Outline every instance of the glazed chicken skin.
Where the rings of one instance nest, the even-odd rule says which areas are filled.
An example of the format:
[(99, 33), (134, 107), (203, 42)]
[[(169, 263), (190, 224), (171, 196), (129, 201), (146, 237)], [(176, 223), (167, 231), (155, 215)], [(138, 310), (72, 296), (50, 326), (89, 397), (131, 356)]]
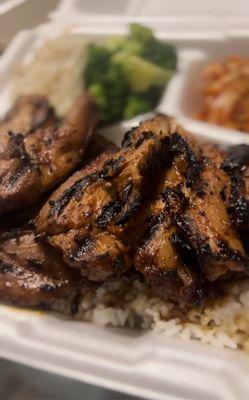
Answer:
[(227, 175), (220, 167), (219, 162), (222, 160), (223, 152), (219, 152), (212, 148), (204, 147), (201, 151), (202, 156), (198, 178), (193, 186), (188, 188), (183, 186), (176, 204), (182, 203), (184, 206), (176, 212), (173, 206), (169, 203), (171, 210), (171, 214), (176, 224), (178, 232), (184, 237), (186, 242), (191, 248), (195, 252), (198, 268), (207, 280), (212, 281), (228, 276), (239, 271), (248, 272), (248, 263), (240, 236), (233, 225), (229, 215), (226, 201), (226, 197), (229, 190), (230, 179)]
[(146, 212), (146, 218), (144, 222), (144, 233), (136, 250), (134, 260), (135, 266), (145, 277), (154, 290), (165, 298), (173, 300), (182, 304), (197, 305), (204, 296), (205, 291), (201, 276), (195, 268), (193, 252), (178, 230), (173, 216), (181, 212), (186, 203), (184, 200), (184, 193), (180, 191), (186, 189), (193, 187), (199, 176), (201, 168), (200, 148), (196, 142), (180, 127), (172, 121), (169, 125), (170, 138), (168, 154), (168, 165), (163, 170), (154, 200), (151, 201)]
[(188, 205), (179, 212), (173, 213), (175, 221), (179, 231), (183, 234), (187, 242), (196, 253), (198, 262), (201, 270), (206, 279), (213, 281), (228, 276), (232, 273), (242, 271), (247, 272), (248, 268), (248, 262), (238, 233), (234, 228), (229, 217), (226, 204), (221, 197), (227, 182), (223, 172), (219, 169), (209, 160), (204, 160), (200, 178), (195, 188), (190, 190), (186, 197), (188, 201)]
[(145, 234), (143, 239), (135, 253), (135, 266), (145, 276), (148, 283), (161, 295), (182, 304), (197, 305), (208, 293), (212, 293), (212, 283), (239, 273), (248, 273), (248, 260), (239, 234), (234, 227), (229, 214), (226, 200), (229, 196), (230, 177), (219, 167), (226, 153), (210, 146), (202, 148), (187, 134), (180, 127), (176, 127), (175, 132), (171, 136), (169, 152), (170, 166), (165, 169), (162, 175), (157, 197), (150, 205), (145, 223)]
[(209, 283), (240, 273), (248, 273), (248, 261), (239, 235), (233, 226), (228, 213), (227, 205), (222, 196), (230, 178), (215, 162), (214, 155), (209, 157), (202, 152), (198, 143), (173, 120), (159, 114), (151, 120), (141, 123), (139, 127), (130, 131), (125, 135), (121, 149), (114, 154), (106, 154), (68, 179), (51, 197), (40, 212), (36, 220), (36, 231), (61, 253), (65, 262), (71, 267), (77, 268), (85, 278), (95, 281), (102, 281), (122, 275), (134, 265), (156, 292), (175, 301), (194, 305), (198, 304), (205, 295)]
[(52, 248), (47, 244), (36, 238), (33, 232), (19, 229), (0, 234), (0, 297), (3, 302), (22, 306), (55, 309), (57, 300), (72, 300), (76, 296), (79, 289), (79, 278), (75, 272), (70, 270)]
[(203, 147), (202, 151), (204, 155), (212, 159), (216, 166), (226, 173), (227, 179), (227, 183), (222, 193), (222, 199), (226, 202), (229, 215), (234, 227), (238, 229), (240, 233), (245, 233), (249, 231), (249, 146), (244, 144), (233, 146), (226, 150), (220, 150), (217, 146), (207, 145)]
[[(93, 281), (100, 281), (105, 279), (114, 273), (121, 274), (130, 266), (131, 262), (126, 254), (127, 249), (118, 236), (112, 234), (107, 231), (103, 232), (98, 227), (96, 220), (105, 206), (110, 202), (110, 195), (107, 193), (110, 185), (104, 185), (102, 180), (99, 176), (99, 172), (102, 171), (105, 161), (109, 159), (111, 154), (106, 153), (95, 160), (80, 171), (77, 172), (58, 188), (47, 203), (43, 207), (36, 220), (37, 233), (46, 238), (50, 244), (60, 250), (66, 263), (73, 267), (79, 268), (82, 275)], [(119, 268), (113, 270), (116, 264)]]
[(167, 150), (168, 119), (159, 115), (155, 120), (144, 122), (136, 129), (126, 134), (121, 149), (110, 155), (106, 154), (84, 169), (78, 172), (66, 181), (52, 196), (42, 209), (36, 220), (36, 232), (46, 237), (50, 244), (55, 247), (62, 253), (64, 261), (73, 267), (80, 269), (82, 275), (90, 280), (101, 281), (111, 277), (119, 276), (130, 268), (132, 264), (130, 253), (136, 231), (133, 226), (136, 216), (149, 195), (153, 179), (161, 167)]
[(225, 156), (223, 162), (220, 167), (229, 175), (231, 181), (231, 185), (230, 194), (228, 201), (228, 211), (231, 219), (235, 226), (241, 231), (249, 232), (249, 146), (241, 144), (243, 145), (234, 146), (230, 149), (229, 149), (226, 158)]
[(29, 96), (24, 96), (17, 100), (11, 109), (0, 123), (1, 135), (4, 135), (5, 139), (4, 141), (2, 137), (1, 146), (3, 146), (8, 140), (8, 135), (5, 134), (9, 132), (20, 133), (24, 135), (28, 135), (40, 127), (44, 128), (45, 127), (56, 122), (56, 116), (53, 108), (51, 107), (46, 99), (40, 96), (31, 95)]
[[(12, 228), (16, 228), (20, 226), (32, 226), (33, 219), (35, 218), (44, 203), (49, 196), (45, 193), (40, 199), (38, 203), (34, 204), (35, 205), (25, 207), (19, 210), (15, 210), (7, 212), (1, 215), (0, 221), (0, 225), (4, 230), (8, 230)], [(84, 155), (82, 164), (86, 165), (103, 153), (114, 153), (118, 148), (114, 143), (106, 139), (98, 133), (94, 133), (90, 138)]]
[[(135, 270), (159, 295), (183, 306), (196, 306), (215, 289), (216, 283), (249, 273), (248, 257), (241, 239), (241, 231), (247, 232), (246, 213), (240, 214), (240, 204), (247, 205), (249, 152), (241, 147), (232, 153), (219, 150), (213, 146), (202, 146), (172, 119), (160, 114), (126, 133), (120, 150), (96, 134), (92, 139), (90, 150), (80, 165), (80, 169), (68, 178), (55, 190), (42, 207), (33, 221), (35, 233), (23, 230), (11, 239), (4, 234), (0, 246), (0, 257), (4, 272), (0, 274), (2, 289), (0, 296), (5, 302), (15, 298), (19, 304), (30, 305), (44, 304), (48, 307), (55, 303), (56, 299), (77, 292), (76, 280), (79, 285), (97, 283), (118, 278)], [(43, 289), (47, 282), (56, 282), (50, 297)], [(34, 268), (35, 263), (28, 262), (33, 253), (42, 267), (39, 271)], [(55, 117), (51, 114), (41, 122), (48, 126)], [(35, 135), (35, 129), (28, 137)], [(29, 283), (23, 285), (23, 278)], [(35, 281), (38, 286), (33, 289)]]
[(0, 214), (12, 210), (16, 210), (36, 203), (44, 193), (52, 189), (68, 176), (82, 159), (89, 137), (97, 121), (97, 113), (95, 104), (86, 92), (76, 102), (71, 110), (61, 123), (57, 122), (54, 112), (45, 99), (35, 96), (29, 96), (20, 98), (0, 126)]
[(136, 269), (140, 271), (154, 291), (164, 298), (172, 300), (182, 305), (187, 304), (193, 306), (198, 305), (204, 296), (205, 290), (201, 277), (197, 275), (193, 265), (191, 265), (192, 259), (192, 253), (190, 248), (177, 232), (175, 226), (174, 222), (163, 201), (159, 195), (158, 200), (154, 201), (144, 225), (145, 232), (142, 237), (135, 252), (134, 262)]

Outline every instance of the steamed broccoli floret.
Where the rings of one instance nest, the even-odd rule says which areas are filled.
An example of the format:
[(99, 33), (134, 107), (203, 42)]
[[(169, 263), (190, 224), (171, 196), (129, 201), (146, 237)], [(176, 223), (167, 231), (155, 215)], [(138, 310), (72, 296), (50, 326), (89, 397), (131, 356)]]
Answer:
[(155, 38), (151, 29), (145, 26), (135, 23), (131, 23), (129, 27), (130, 31), (130, 33), (128, 37), (130, 41), (135, 41), (139, 42), (145, 47), (151, 44), (155, 39)]
[(154, 86), (164, 86), (172, 75), (172, 71), (162, 68), (138, 56), (124, 52), (120, 52), (115, 54), (112, 58), (113, 62), (121, 67), (126, 78), (129, 84), (131, 90), (135, 92), (141, 92), (146, 90)]
[(176, 70), (177, 62), (177, 57), (176, 52), (174, 47), (168, 44), (157, 41), (155, 41), (152, 45), (145, 48), (142, 54), (143, 57), (149, 61), (159, 66), (173, 71)]
[(145, 92), (138, 94), (143, 97), (143, 99), (148, 101), (151, 105), (151, 109), (154, 109), (158, 104), (163, 93), (164, 89), (164, 87), (152, 87)]
[(85, 82), (86, 86), (95, 99), (100, 109), (100, 119), (102, 124), (109, 124), (122, 118), (127, 96), (129, 92), (129, 87), (122, 70), (119, 66), (111, 62), (111, 54), (107, 49), (100, 47), (91, 45), (88, 49), (84, 74)]
[(108, 71), (110, 63), (111, 54), (109, 50), (103, 47), (91, 44), (87, 47), (86, 54), (86, 63), (84, 71), (84, 76), (85, 84), (87, 87), (93, 83), (97, 82), (104, 77), (105, 73)]
[(129, 37), (131, 42), (139, 42), (140, 46), (140, 51), (136, 53), (147, 60), (153, 63), (166, 69), (175, 70), (177, 63), (177, 57), (175, 49), (172, 45), (165, 43), (160, 41), (155, 38), (152, 31), (147, 27), (137, 24), (130, 24), (130, 33)]
[(113, 36), (109, 37), (106, 42), (106, 47), (114, 53), (120, 51), (125, 51), (125, 52), (140, 56), (153, 63), (157, 65), (166, 69), (175, 70), (177, 63), (177, 57), (175, 49), (172, 45), (165, 43), (160, 41), (155, 38), (151, 29), (147, 27), (134, 23), (130, 25), (130, 33), (127, 37)]
[(152, 108), (151, 104), (149, 99), (144, 99), (139, 95), (132, 94), (134, 95), (130, 95), (127, 99), (127, 103), (124, 110), (124, 114), (123, 115), (125, 119), (129, 119), (137, 115), (149, 112)]
[(124, 48), (126, 44), (127, 40), (127, 38), (122, 36), (109, 36), (106, 40), (103, 46), (111, 52), (114, 53)]
[(148, 28), (137, 24), (130, 25), (130, 34), (125, 37), (114, 36), (109, 38), (104, 45), (90, 45), (87, 50), (84, 76), (86, 88), (91, 92), (99, 106), (100, 110), (100, 114), (101, 124), (106, 124), (114, 122), (124, 118), (130, 118), (138, 114), (147, 112), (151, 110), (157, 105), (164, 87), (171, 76), (176, 66), (176, 52), (172, 46), (158, 41), (154, 36), (152, 31)]
[(151, 42), (151, 41), (155, 40), (151, 30), (149, 28), (136, 24), (130, 24), (130, 31), (129, 35), (125, 37), (121, 36), (112, 36), (108, 37), (105, 43), (105, 47), (109, 50), (114, 53), (118, 51), (124, 51), (128, 52), (132, 54), (141, 55), (144, 50), (144, 48), (148, 46)]
[(157, 105), (159, 101), (163, 91), (163, 87), (151, 87), (151, 88), (142, 93), (132, 94), (128, 97), (126, 106), (124, 112), (124, 117), (125, 119), (129, 119), (135, 116), (135, 115), (142, 114), (146, 113), (154, 109)]

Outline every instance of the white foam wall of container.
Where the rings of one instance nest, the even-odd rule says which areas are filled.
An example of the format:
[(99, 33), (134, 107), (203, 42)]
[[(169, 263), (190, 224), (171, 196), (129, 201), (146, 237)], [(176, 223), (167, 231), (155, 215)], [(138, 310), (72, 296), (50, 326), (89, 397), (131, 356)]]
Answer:
[[(56, 316), (22, 310), (0, 305), (0, 356), (36, 367), (80, 380), (152, 399), (178, 399), (239, 400), (248, 399), (249, 385), (248, 375), (249, 371), (249, 358), (240, 352), (235, 353), (229, 350), (216, 349), (193, 341), (178, 340), (150, 332), (132, 332), (125, 329), (104, 329), (90, 324), (68, 321)], [(192, 127), (200, 139), (215, 141), (224, 146), (239, 142), (248, 142), (247, 135), (231, 132), (227, 130), (217, 133), (219, 129), (194, 121), (191, 117), (192, 105), (184, 103), (183, 96), (191, 97), (192, 93), (187, 92), (187, 71), (194, 66), (199, 67), (203, 59), (208, 59), (220, 54), (220, 48), (234, 49), (230, 45), (241, 43), (241, 50), (243, 50), (246, 37), (239, 38), (219, 32), (218, 36), (209, 35), (193, 40), (172, 32), (163, 31), (162, 19), (157, 31), (160, 36), (170, 40), (177, 46), (179, 57), (179, 72), (171, 82), (159, 107), (161, 111), (178, 116), (187, 127)], [(65, 23), (53, 21), (34, 30), (19, 33), (0, 60), (0, 110), (2, 114), (10, 107), (10, 90), (11, 72), (17, 63), (30, 55), (33, 49), (45, 40), (58, 34), (65, 28)], [(124, 32), (127, 28), (125, 21), (115, 30), (115, 24), (108, 28), (108, 24), (102, 27), (95, 22), (95, 34), (84, 25), (74, 25), (71, 31), (89, 35), (93, 39), (112, 32)], [(123, 131), (138, 122), (138, 117), (132, 121), (127, 121), (105, 133), (119, 144)]]

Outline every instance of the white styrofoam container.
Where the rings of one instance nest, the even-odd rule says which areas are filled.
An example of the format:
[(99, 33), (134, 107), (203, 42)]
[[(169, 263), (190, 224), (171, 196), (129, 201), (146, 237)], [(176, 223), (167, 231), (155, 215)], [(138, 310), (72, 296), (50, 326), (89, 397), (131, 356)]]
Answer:
[(198, 41), (203, 38), (212, 37), (232, 33), (233, 36), (244, 36), (249, 34), (249, 3), (244, 0), (210, 0), (207, 2), (200, 2), (200, 0), (189, 0), (185, 2), (180, 0), (108, 0), (101, 2), (98, 0), (61, 0), (56, 10), (50, 13), (51, 20), (61, 22), (65, 21), (69, 22), (79, 23), (87, 28), (89, 32), (95, 32), (101, 24), (101, 30), (106, 26), (109, 33), (113, 30), (118, 31), (122, 29), (122, 25), (133, 20), (150, 25), (154, 25), (158, 32), (161, 32), (169, 37), (181, 37)]
[(0, 15), (5, 13), (11, 10), (25, 2), (27, 0), (1, 0), (0, 3)]
[[(249, 387), (249, 358), (241, 352), (213, 348), (194, 341), (188, 341), (170, 338), (163, 334), (156, 334), (152, 332), (138, 332), (125, 329), (105, 329), (90, 324), (66, 320), (61, 317), (50, 314), (21, 310), (1, 305), (0, 310), (0, 356), (56, 373), (151, 399), (228, 400), (248, 399)], [(189, 87), (191, 68), (196, 68), (195, 76), (197, 80), (202, 61), (223, 55), (221, 50), (246, 52), (245, 39), (220, 31), (192, 39), (179, 30), (174, 37), (173, 32), (163, 31), (163, 21), (159, 25), (158, 36), (169, 40), (177, 46), (179, 58), (179, 72), (171, 82), (159, 107), (160, 111), (177, 116), (185, 126), (190, 127), (201, 139), (214, 141), (224, 146), (244, 142), (249, 143), (249, 136), (215, 127), (191, 119), (194, 103), (184, 103), (184, 96), (192, 98), (192, 89), (197, 95), (197, 88)], [(60, 33), (67, 24), (55, 21), (31, 31), (26, 31), (19, 33), (0, 60), (0, 113), (5, 113), (11, 104), (10, 97), (11, 73), (16, 63), (30, 56), (33, 49), (47, 39)], [(127, 28), (125, 20), (117, 29), (114, 24), (108, 28), (108, 24), (98, 25), (94, 31), (86, 25), (72, 22), (71, 31), (77, 34), (86, 34), (93, 40), (97, 37), (114, 32), (123, 33)], [(127, 121), (110, 130), (106, 130), (104, 134), (119, 143), (122, 135), (122, 131), (134, 124), (140, 118), (136, 118), (132, 121)], [(150, 25), (156, 26), (155, 21), (151, 21)]]

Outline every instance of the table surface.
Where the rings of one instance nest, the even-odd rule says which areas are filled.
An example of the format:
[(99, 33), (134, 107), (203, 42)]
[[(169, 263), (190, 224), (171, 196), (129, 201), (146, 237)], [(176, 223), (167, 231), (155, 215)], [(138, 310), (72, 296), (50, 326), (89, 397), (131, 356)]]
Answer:
[(111, 391), (94, 386), (41, 371), (12, 362), (0, 359), (0, 400), (138, 400), (137, 398), (116, 392)]

